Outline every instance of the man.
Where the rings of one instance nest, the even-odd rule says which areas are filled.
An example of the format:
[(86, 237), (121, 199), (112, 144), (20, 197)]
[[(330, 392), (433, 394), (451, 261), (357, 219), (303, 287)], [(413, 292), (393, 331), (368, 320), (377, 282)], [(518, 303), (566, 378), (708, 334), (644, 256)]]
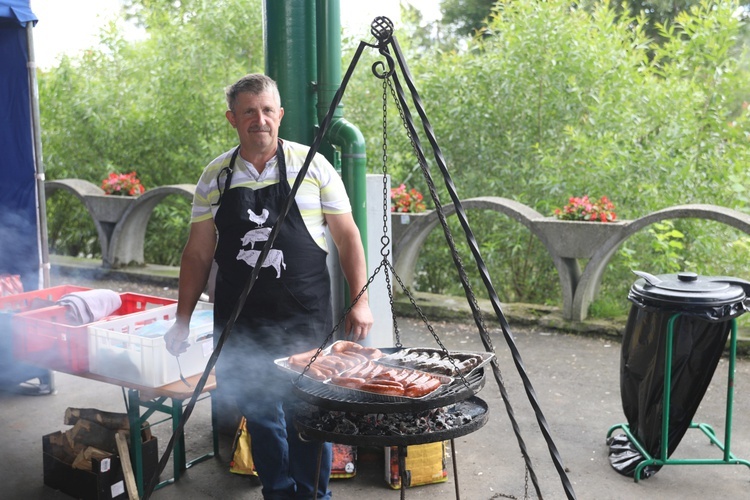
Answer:
[[(341, 266), (354, 298), (368, 282), (363, 247), (342, 182), (335, 170), (320, 154), (315, 156), (242, 310), (220, 355), (216, 366), (218, 386), (235, 398), (238, 408), (247, 419), (255, 465), (267, 499), (309, 498), (331, 498), (328, 486), (331, 460), (331, 444), (324, 445), (317, 494), (313, 493), (321, 444), (301, 441), (294, 428), (286, 403), (291, 401), (289, 377), (274, 366), (273, 360), (319, 346), (332, 330), (330, 282), (326, 266), (325, 225), (329, 229), (340, 255)], [(197, 185), (193, 204), (190, 234), (182, 256), (176, 322), (166, 335), (167, 348), (174, 356), (185, 351), (190, 317), (207, 282), (213, 259), (218, 263), (214, 304), (215, 338), (222, 332), (299, 173), (309, 148), (277, 137), (284, 113), (275, 81), (263, 75), (250, 74), (227, 88), (227, 119), (237, 131), (240, 145), (216, 158), (205, 169)], [(363, 340), (374, 322), (364, 293), (352, 308), (345, 321), (345, 332), (352, 341)]]

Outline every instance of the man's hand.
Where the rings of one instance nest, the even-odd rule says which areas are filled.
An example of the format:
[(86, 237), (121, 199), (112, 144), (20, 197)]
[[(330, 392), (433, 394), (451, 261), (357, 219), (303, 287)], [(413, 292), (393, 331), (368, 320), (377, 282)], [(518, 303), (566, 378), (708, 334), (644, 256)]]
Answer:
[(190, 343), (186, 341), (189, 335), (189, 324), (187, 325), (177, 322), (166, 332), (164, 337), (166, 345), (167, 351), (174, 356), (178, 356), (186, 351), (190, 345)]
[(345, 333), (348, 339), (352, 341), (360, 341), (366, 338), (369, 333), (374, 321), (369, 305), (366, 301), (359, 300), (352, 308), (347, 315), (345, 323)]

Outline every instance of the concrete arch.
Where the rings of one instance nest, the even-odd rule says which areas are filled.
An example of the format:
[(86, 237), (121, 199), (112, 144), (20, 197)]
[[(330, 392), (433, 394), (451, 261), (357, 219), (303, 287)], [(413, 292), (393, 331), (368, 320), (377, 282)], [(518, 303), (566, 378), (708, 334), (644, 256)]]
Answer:
[(728, 225), (744, 232), (750, 235), (750, 215), (728, 208), (707, 204), (691, 204), (671, 207), (655, 212), (630, 222), (626, 225), (621, 233), (610, 238), (597, 250), (588, 263), (577, 286), (572, 306), (570, 319), (581, 321), (586, 318), (589, 306), (593, 300), (604, 270), (612, 256), (619, 247), (626, 239), (647, 226), (663, 220), (681, 218), (696, 218), (716, 221)]
[(180, 195), (192, 200), (196, 186), (189, 184), (181, 184), (162, 186), (150, 189), (138, 197), (107, 196), (101, 188), (88, 181), (80, 179), (63, 179), (45, 182), (45, 193), (48, 198), (57, 190), (63, 190), (71, 193), (82, 202), (95, 224), (105, 267), (116, 267), (131, 264), (141, 265), (145, 263), (143, 249), (147, 224), (153, 210), (165, 197), (175, 194)]
[(104, 191), (99, 187), (88, 181), (80, 179), (64, 179), (60, 180), (45, 181), (45, 196), (48, 200), (53, 193), (59, 190), (68, 192), (75, 196), (85, 207), (94, 223), (103, 256), (106, 256), (109, 250), (109, 242), (116, 220), (108, 220), (108, 218), (97, 217), (97, 212), (96, 197), (100, 197), (105, 196)]
[(192, 200), (196, 186), (189, 184), (177, 184), (153, 188), (134, 199), (122, 215), (115, 227), (111, 236), (109, 251), (105, 260), (105, 264), (111, 267), (117, 267), (129, 265), (141, 265), (145, 264), (144, 253), (144, 247), (145, 237), (148, 221), (155, 207), (168, 196), (176, 194)]
[[(547, 250), (557, 271), (561, 290), (564, 316), (570, 318), (572, 314), (574, 299), (582, 273), (578, 258), (585, 258), (591, 255), (570, 255), (558, 230), (549, 222), (561, 222), (545, 216), (533, 209), (516, 201), (500, 197), (476, 197), (461, 202), (463, 209), (479, 209), (492, 210), (506, 215), (527, 227), (535, 237), (540, 240)], [(411, 287), (419, 251), (426, 238), (439, 222), (438, 213), (434, 211), (423, 214), (418, 214), (414, 223), (409, 225), (408, 230), (398, 237), (394, 236), (394, 267), (406, 286)], [(607, 233), (614, 229), (614, 233), (620, 231), (624, 224), (613, 224), (605, 226), (586, 226), (590, 229), (606, 229)], [(447, 217), (455, 212), (454, 204), (442, 208)]]
[[(420, 250), (430, 232), (439, 224), (439, 217), (435, 210), (421, 214), (409, 214), (410, 218), (414, 217), (415, 221), (408, 226), (408, 228), (398, 240), (394, 237), (393, 246), (393, 254), (394, 268), (406, 286), (410, 288), (413, 284), (414, 271)], [(540, 213), (533, 209), (516, 201), (500, 197), (479, 197), (467, 199), (461, 202), (463, 209), (479, 209), (492, 210), (505, 214), (528, 228), (539, 237), (532, 221), (543, 217)], [(455, 213), (455, 207), (452, 203), (442, 208), (446, 217)]]
[[(589, 255), (570, 254), (561, 238), (560, 228), (555, 226), (554, 222), (562, 222), (542, 215), (529, 207), (509, 199), (497, 197), (477, 197), (460, 202), (464, 209), (486, 209), (505, 214), (528, 228), (545, 246), (552, 259), (558, 274), (563, 303), (563, 314), (566, 319), (582, 321), (587, 317), (588, 309), (598, 290), (603, 272), (615, 252), (625, 240), (645, 227), (662, 220), (678, 218), (697, 218), (720, 222), (750, 234), (750, 215), (728, 208), (705, 204), (682, 205), (664, 209), (635, 220), (597, 226), (586, 224), (587, 228), (606, 235), (600, 240), (585, 238), (594, 250)], [(406, 286), (411, 287), (413, 283), (414, 271), (420, 250), (430, 232), (439, 224), (439, 218), (436, 210), (420, 214), (408, 214), (415, 219), (401, 235), (393, 230), (394, 268)], [(446, 217), (455, 213), (454, 204), (442, 208)], [(578, 260), (583, 258), (590, 258), (583, 271)]]

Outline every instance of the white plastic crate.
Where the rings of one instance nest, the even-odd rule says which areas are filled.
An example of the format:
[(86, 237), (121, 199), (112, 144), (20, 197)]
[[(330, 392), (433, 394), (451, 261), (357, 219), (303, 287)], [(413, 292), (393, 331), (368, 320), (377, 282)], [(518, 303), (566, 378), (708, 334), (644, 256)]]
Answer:
[[(89, 346), (89, 371), (95, 374), (148, 387), (159, 387), (179, 380), (180, 372), (176, 358), (167, 351), (163, 335), (174, 322), (177, 306), (175, 304), (144, 312), (131, 314), (118, 319), (96, 324), (88, 328)], [(209, 303), (199, 302), (191, 319), (189, 339), (190, 346), (179, 358), (183, 375), (186, 377), (202, 373), (213, 350), (213, 305)]]

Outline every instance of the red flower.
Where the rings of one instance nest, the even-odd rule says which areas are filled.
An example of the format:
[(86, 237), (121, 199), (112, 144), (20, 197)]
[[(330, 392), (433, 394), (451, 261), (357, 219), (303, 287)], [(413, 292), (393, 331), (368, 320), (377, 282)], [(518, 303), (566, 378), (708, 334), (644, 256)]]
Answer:
[(565, 220), (589, 221), (598, 222), (610, 222), (615, 221), (617, 217), (614, 211), (615, 206), (606, 196), (602, 196), (599, 200), (592, 201), (587, 194), (582, 197), (570, 197), (568, 204), (563, 207), (555, 209), (553, 213), (558, 219)]
[(105, 194), (125, 196), (126, 195), (137, 196), (145, 192), (145, 188), (137, 177), (136, 172), (134, 171), (128, 174), (124, 174), (110, 173), (108, 177), (102, 181), (101, 188), (104, 190)]
[(427, 208), (423, 200), (423, 195), (414, 188), (407, 191), (405, 184), (401, 184), (398, 188), (391, 188), (391, 198), (393, 201), (391, 208), (391, 212), (412, 213), (417, 213), (422, 212)]

